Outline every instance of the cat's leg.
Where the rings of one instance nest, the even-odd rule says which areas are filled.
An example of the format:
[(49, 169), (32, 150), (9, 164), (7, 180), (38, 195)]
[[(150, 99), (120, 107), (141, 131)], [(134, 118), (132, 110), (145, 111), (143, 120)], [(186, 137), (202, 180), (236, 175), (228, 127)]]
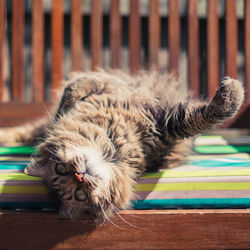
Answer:
[(83, 101), (90, 96), (94, 94), (96, 95), (100, 95), (104, 93), (108, 94), (113, 92), (114, 87), (111, 83), (103, 81), (97, 81), (91, 78), (83, 77), (79, 77), (68, 83), (69, 84), (65, 87), (64, 91), (56, 116), (56, 118), (70, 110), (74, 105), (76, 101), (82, 100)]
[(216, 93), (211, 102), (193, 102), (181, 103), (172, 108), (168, 114), (166, 115), (164, 123), (165, 137), (166, 141), (173, 139), (181, 139), (196, 135), (210, 128), (214, 125), (220, 123), (236, 114), (242, 103), (244, 98), (244, 90), (242, 84), (238, 81), (227, 77), (222, 80)]

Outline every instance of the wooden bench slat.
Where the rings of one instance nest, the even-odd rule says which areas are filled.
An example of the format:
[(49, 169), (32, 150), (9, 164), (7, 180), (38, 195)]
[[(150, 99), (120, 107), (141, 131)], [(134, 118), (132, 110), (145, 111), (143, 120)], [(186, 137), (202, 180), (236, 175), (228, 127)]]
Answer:
[(66, 220), (60, 220), (57, 214), (49, 212), (12, 212), (2, 211), (0, 214), (0, 238), (1, 246), (5, 249), (25, 249), (29, 249), (34, 246), (38, 249), (128, 249), (250, 249), (250, 240), (249, 236), (250, 232), (250, 209), (224, 209), (212, 210), (196, 209), (194, 210), (164, 210), (138, 211), (132, 210), (119, 212), (120, 216), (130, 224), (127, 224), (117, 215), (113, 220), (114, 225), (108, 222), (96, 228), (94, 223), (89, 216), (84, 216), (80, 219), (76, 221)]
[(0, 101), (2, 101), (3, 100), (5, 84), (4, 80), (4, 53), (5, 35), (5, 20), (6, 16), (5, 9), (6, 8), (5, 4), (5, 0), (0, 0)]
[(64, 27), (63, 22), (63, 0), (53, 0), (52, 5), (52, 23), (51, 34), (52, 42), (51, 46), (52, 50), (52, 72), (51, 93), (51, 97), (52, 99), (56, 97), (56, 90), (60, 88), (63, 77), (63, 42), (63, 31)]
[(219, 27), (218, 20), (218, 0), (211, 0), (206, 4), (208, 4), (208, 8), (207, 39), (207, 95), (211, 98), (215, 93), (218, 86), (219, 76), (219, 35), (218, 31)]
[(102, 35), (103, 29), (102, 24), (103, 26), (102, 15), (102, 1), (98, 0), (92, 0), (91, 3), (92, 3), (91, 14), (91, 51), (92, 63), (91, 67), (93, 71), (97, 68), (102, 66), (102, 47), (103, 39)]
[(158, 69), (159, 65), (158, 58), (159, 49), (160, 45), (160, 25), (159, 6), (159, 1), (157, 0), (150, 0), (150, 4), (149, 23), (149, 64), (152, 69)]
[(199, 29), (197, 9), (197, 0), (189, 0), (188, 5), (188, 76), (190, 89), (193, 91), (195, 96), (199, 96), (199, 92), (200, 88), (199, 83)]
[(12, 42), (11, 51), (12, 73), (12, 99), (15, 101), (23, 101), (24, 99), (24, 29), (25, 25), (24, 18), (24, 0), (13, 0), (12, 3)]
[(110, 39), (111, 59), (111, 67), (114, 68), (120, 68), (121, 66), (121, 54), (122, 34), (122, 27), (120, 11), (120, 0), (111, 0), (110, 20)]
[(141, 29), (140, 24), (141, 26), (140, 17), (140, 9), (139, 0), (130, 0), (130, 6), (129, 27), (129, 51), (130, 55), (129, 59), (130, 67), (130, 72), (133, 74), (137, 72), (140, 69), (141, 65)]
[(169, 68), (172, 73), (177, 74), (178, 74), (179, 70), (179, 64), (180, 44), (180, 25), (179, 6), (179, 0), (170, 0), (169, 3), (169, 58)]
[(33, 92), (33, 101), (38, 102), (42, 102), (44, 99), (44, 20), (43, 1), (41, 0), (35, 0), (37, 1), (32, 1), (32, 60), (33, 70), (32, 74)]
[(237, 26), (236, 5), (236, 1), (234, 0), (227, 0), (226, 3), (226, 74), (231, 77), (236, 78), (237, 78), (237, 30)]
[(249, 0), (245, 0), (245, 73), (246, 91), (246, 102), (249, 106), (250, 104), (250, 2)]
[(71, 49), (72, 69), (72, 71), (81, 71), (83, 66), (83, 33), (82, 26), (83, 28), (82, 19), (82, 1), (80, 0), (72, 0), (71, 3), (71, 45), (70, 43)]
[(47, 116), (51, 106), (52, 108), (52, 104), (48, 103), (37, 103), (39, 102), (33, 103), (19, 103), (21, 102), (15, 103), (11, 102), (9, 103), (0, 103), (0, 127), (2, 127), (22, 125), (26, 122), (39, 118), (43, 116)]

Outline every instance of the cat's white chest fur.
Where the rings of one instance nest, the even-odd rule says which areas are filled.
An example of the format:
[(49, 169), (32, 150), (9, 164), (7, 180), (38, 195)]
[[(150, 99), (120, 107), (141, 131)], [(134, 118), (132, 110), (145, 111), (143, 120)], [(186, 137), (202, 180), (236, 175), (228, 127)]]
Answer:
[(100, 152), (98, 151), (93, 147), (72, 146), (71, 150), (67, 150), (65, 157), (66, 157), (66, 161), (70, 162), (71, 161), (78, 156), (80, 158), (86, 159), (84, 161), (77, 165), (77, 171), (80, 173), (85, 173), (95, 177), (98, 177), (102, 179), (108, 184), (112, 177), (113, 172), (112, 165), (109, 163), (105, 162)]

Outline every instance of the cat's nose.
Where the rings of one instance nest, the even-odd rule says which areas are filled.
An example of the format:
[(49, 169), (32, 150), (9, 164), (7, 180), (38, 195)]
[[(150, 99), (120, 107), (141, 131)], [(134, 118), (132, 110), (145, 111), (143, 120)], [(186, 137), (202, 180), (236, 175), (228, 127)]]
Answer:
[(82, 182), (83, 182), (84, 174), (82, 173), (78, 173), (76, 172), (74, 173), (77, 180), (77, 181)]

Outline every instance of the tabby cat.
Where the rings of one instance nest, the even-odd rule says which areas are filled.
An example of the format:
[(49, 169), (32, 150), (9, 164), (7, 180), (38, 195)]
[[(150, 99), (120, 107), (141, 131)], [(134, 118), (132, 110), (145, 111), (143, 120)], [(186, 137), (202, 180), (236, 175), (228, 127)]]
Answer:
[(18, 141), (24, 144), (37, 142), (39, 160), (33, 162), (27, 166), (24, 172), (30, 175), (43, 177), (46, 182), (57, 194), (62, 203), (58, 214), (64, 217), (75, 218), (86, 212), (90, 213), (99, 221), (104, 221), (110, 218), (116, 210), (129, 208), (134, 195), (134, 186), (139, 176), (145, 171), (154, 171), (163, 167), (171, 167), (183, 160), (189, 149), (189, 138), (202, 132), (216, 124), (220, 123), (233, 116), (239, 110), (244, 98), (244, 90), (242, 84), (236, 80), (227, 77), (223, 79), (213, 99), (208, 102), (195, 100), (172, 77), (154, 72), (141, 72), (136, 76), (131, 76), (119, 71), (110, 72), (100, 71), (74, 74), (66, 84), (60, 101), (51, 117), (25, 126), (1, 130), (0, 135), (1, 140), (5, 142)]

